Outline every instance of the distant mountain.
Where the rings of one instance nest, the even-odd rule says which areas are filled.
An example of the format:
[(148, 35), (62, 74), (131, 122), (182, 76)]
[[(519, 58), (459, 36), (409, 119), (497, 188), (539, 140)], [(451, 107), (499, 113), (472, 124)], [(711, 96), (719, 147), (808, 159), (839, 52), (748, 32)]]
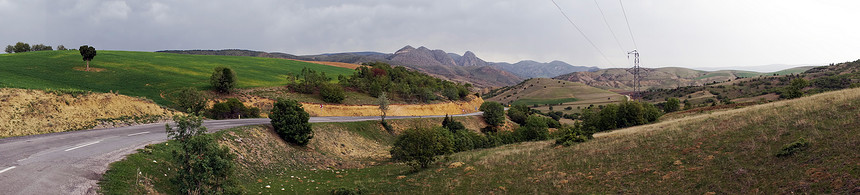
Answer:
[[(705, 71), (676, 67), (665, 67), (663, 68), (643, 68), (639, 70), (643, 78), (641, 82), (642, 89), (659, 88), (663, 89), (690, 86), (696, 86), (703, 85), (707, 83), (720, 82), (745, 77), (754, 77), (762, 75), (771, 75), (775, 74), (779, 75), (800, 73), (811, 68), (793, 68), (771, 73), (763, 73), (748, 71), (729, 70), (713, 71)], [(623, 91), (628, 91), (633, 90), (633, 77), (632, 70), (626, 69), (613, 68), (611, 69), (602, 69), (591, 72), (575, 72), (554, 77), (556, 79), (584, 83), (588, 85), (604, 89), (609, 89)]]
[(524, 78), (550, 78), (569, 73), (576, 72), (596, 71), (600, 69), (597, 67), (576, 66), (560, 61), (553, 61), (548, 63), (544, 63), (528, 60), (524, 60), (514, 64), (506, 63), (492, 63), (492, 66), (497, 67)]

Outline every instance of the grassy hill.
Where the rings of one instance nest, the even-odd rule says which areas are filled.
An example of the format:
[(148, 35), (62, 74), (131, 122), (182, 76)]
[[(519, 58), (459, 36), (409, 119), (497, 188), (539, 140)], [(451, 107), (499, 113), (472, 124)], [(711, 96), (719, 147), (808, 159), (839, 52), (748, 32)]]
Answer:
[[(338, 188), (362, 189), (366, 192), (386, 194), (495, 194), (499, 193), (522, 194), (620, 193), (643, 194), (787, 194), (791, 193), (834, 194), (856, 193), (860, 184), (860, 138), (859, 120), (853, 120), (860, 115), (860, 89), (848, 89), (795, 99), (718, 112), (700, 114), (653, 124), (596, 134), (594, 140), (567, 147), (557, 147), (550, 141), (520, 143), (494, 148), (456, 153), (422, 171), (412, 173), (405, 164), (394, 164), (374, 157), (385, 157), (385, 152), (393, 139), (380, 130), (377, 123), (367, 122), (313, 125), (321, 130), (322, 140), (306, 149), (285, 145), (270, 132), (245, 128), (222, 133), (223, 143), (240, 152), (243, 172), (240, 181), (247, 193), (286, 193), (323, 194)], [(165, 165), (152, 163), (152, 159), (163, 163), (168, 154), (166, 144), (158, 144), (113, 165), (102, 184), (107, 194), (120, 193), (170, 192), (169, 182), (162, 175), (173, 173)], [(790, 144), (802, 140), (807, 144), (786, 155), (779, 156)], [(142, 171), (141, 182), (135, 182), (137, 166)], [(258, 170), (246, 168), (259, 166), (271, 168)], [(476, 119), (459, 118), (468, 124)], [(341, 137), (348, 140), (331, 140)]]
[(527, 105), (532, 106), (536, 104), (539, 106), (534, 108), (543, 111), (549, 111), (549, 106), (545, 104), (554, 105), (554, 110), (559, 111), (566, 107), (570, 106), (575, 109), (578, 107), (584, 108), (592, 104), (598, 105), (626, 100), (624, 96), (616, 93), (586, 85), (581, 83), (545, 78), (534, 78), (522, 82), (513, 86), (496, 89), (484, 95), (485, 100), (499, 102), (504, 104), (517, 105)]
[(164, 53), (121, 51), (98, 51), (98, 54), (90, 64), (94, 71), (82, 71), (85, 65), (78, 51), (41, 51), (0, 55), (0, 87), (38, 89), (68, 89), (101, 92), (118, 92), (125, 95), (146, 97), (162, 105), (170, 103), (162, 97), (178, 88), (189, 86), (201, 89), (207, 89), (210, 75), (215, 66), (225, 66), (233, 68), (239, 78), (238, 87), (243, 88), (278, 86), (286, 84), (285, 75), (300, 73), (302, 68), (309, 68), (324, 72), (329, 76), (336, 79), (338, 75), (351, 74), (353, 70), (345, 68), (281, 59), (229, 56), (215, 56), (187, 55)]

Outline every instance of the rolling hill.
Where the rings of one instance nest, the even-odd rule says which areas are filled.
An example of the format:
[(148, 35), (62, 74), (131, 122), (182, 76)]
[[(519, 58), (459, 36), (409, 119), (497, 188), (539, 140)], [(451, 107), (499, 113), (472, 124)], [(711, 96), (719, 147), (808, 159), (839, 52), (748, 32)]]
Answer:
[(170, 103), (165, 98), (175, 89), (183, 87), (193, 87), (207, 90), (211, 73), (216, 66), (225, 66), (233, 68), (237, 72), (239, 88), (280, 86), (287, 83), (284, 75), (301, 73), (302, 68), (308, 68), (327, 73), (329, 77), (336, 79), (338, 75), (350, 74), (355, 70), (318, 64), (281, 59), (226, 56), (185, 55), (165, 53), (121, 51), (98, 51), (98, 54), (90, 64), (93, 71), (82, 71), (84, 64), (78, 51), (41, 51), (0, 55), (0, 87), (38, 89), (64, 89), (103, 92), (117, 92), (125, 95), (145, 97), (163, 105)]
[[(761, 75), (780, 75), (800, 73), (813, 67), (801, 67), (789, 69), (772, 73), (761, 73), (749, 71), (728, 70), (714, 71), (705, 71), (676, 67), (666, 67), (664, 68), (643, 68), (640, 70), (643, 77), (641, 84), (643, 89), (664, 89), (688, 86), (699, 86), (707, 83), (720, 82), (736, 79), (740, 77), (755, 77)], [(584, 83), (588, 85), (604, 89), (622, 91), (629, 91), (633, 90), (633, 75), (631, 70), (627, 69), (612, 68), (614, 69), (603, 69), (591, 72), (575, 72), (555, 77), (555, 79)]]
[(550, 111), (550, 106), (554, 106), (559, 111), (568, 106), (572, 108), (569, 112), (574, 112), (593, 104), (599, 105), (623, 101), (627, 100), (625, 96), (609, 91), (589, 86), (581, 83), (544, 78), (532, 78), (513, 86), (506, 87), (493, 90), (483, 96), (488, 101), (495, 101), (503, 104), (537, 106), (532, 108), (543, 111)]
[[(783, 99), (781, 95), (790, 84), (793, 79), (802, 78), (809, 81), (809, 85), (802, 90), (808, 94), (812, 94), (860, 86), (860, 60), (849, 62), (811, 68), (803, 68), (789, 69), (781, 72), (790, 72), (790, 75), (763, 75), (737, 79), (727, 82), (712, 83), (701, 86), (690, 86), (668, 89), (659, 89), (646, 91), (641, 94), (644, 100), (656, 103), (663, 102), (666, 98), (673, 97), (689, 103), (693, 107), (703, 107), (712, 104), (720, 104), (754, 102), (771, 101)], [(795, 70), (806, 70), (797, 74)]]

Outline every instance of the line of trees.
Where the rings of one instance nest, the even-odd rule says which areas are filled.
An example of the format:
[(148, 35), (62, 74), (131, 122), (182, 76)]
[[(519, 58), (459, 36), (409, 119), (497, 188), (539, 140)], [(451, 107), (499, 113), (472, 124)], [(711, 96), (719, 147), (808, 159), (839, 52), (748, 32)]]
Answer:
[[(9, 45), (5, 48), (5, 52), (8, 53), (19, 53), (35, 51), (48, 51), (53, 50), (52, 46), (41, 44), (31, 45), (27, 43), (21, 42), (17, 42), (17, 43), (13, 45)], [(57, 50), (66, 50), (65, 46), (61, 45), (57, 46)]]

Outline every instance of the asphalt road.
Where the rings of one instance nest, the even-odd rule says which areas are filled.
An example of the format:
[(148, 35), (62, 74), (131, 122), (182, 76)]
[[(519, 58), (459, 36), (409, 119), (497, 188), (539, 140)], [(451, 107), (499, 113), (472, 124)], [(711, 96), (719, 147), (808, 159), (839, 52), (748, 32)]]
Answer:
[[(110, 163), (121, 160), (125, 156), (132, 153), (148, 144), (163, 142), (167, 140), (164, 123), (158, 123), (124, 127), (75, 131), (0, 139), (0, 194), (97, 194), (97, 184)], [(268, 118), (217, 120), (204, 121), (204, 125), (212, 132), (224, 129), (241, 126), (267, 124), (271, 123)], [(380, 120), (376, 117), (311, 117), (309, 121), (313, 123), (326, 122), (350, 122), (357, 121)], [(443, 116), (390, 116), (385, 119), (445, 117)], [(476, 113), (455, 116), (481, 115), (481, 111)]]

